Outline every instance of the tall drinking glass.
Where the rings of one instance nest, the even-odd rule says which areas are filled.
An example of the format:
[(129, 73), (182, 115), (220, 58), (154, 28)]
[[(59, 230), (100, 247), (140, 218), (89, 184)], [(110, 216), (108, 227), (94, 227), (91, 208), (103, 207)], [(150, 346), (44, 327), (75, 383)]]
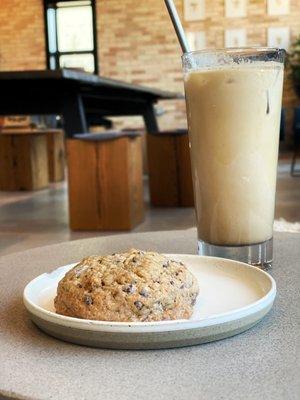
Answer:
[(264, 268), (271, 266), (273, 256), (272, 243), (279, 136), (283, 79), (284, 50), (264, 48), (238, 48), (186, 53), (182, 56), (183, 64), (192, 167), (198, 234), (198, 254), (235, 259)]

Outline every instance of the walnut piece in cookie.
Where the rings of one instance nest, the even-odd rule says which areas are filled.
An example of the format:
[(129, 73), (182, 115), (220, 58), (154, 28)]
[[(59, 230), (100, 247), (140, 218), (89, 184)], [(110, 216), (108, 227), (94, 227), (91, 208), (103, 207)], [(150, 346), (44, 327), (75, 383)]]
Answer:
[(84, 259), (67, 273), (59, 283), (55, 300), (55, 308), (57, 313), (68, 316), (94, 320), (126, 322), (142, 321), (147, 322), (152, 321), (186, 319), (191, 317), (199, 290), (197, 280), (182, 262), (172, 260), (161, 254), (132, 249), (124, 253), (101, 256), (91, 256)]

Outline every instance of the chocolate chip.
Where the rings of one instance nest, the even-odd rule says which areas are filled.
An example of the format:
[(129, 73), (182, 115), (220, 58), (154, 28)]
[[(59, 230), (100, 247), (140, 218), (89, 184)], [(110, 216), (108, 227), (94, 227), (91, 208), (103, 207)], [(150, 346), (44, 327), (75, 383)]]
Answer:
[(87, 295), (85, 297), (84, 295), (84, 300), (85, 304), (90, 305), (94, 304), (93, 303), (93, 301), (91, 297)]
[(183, 262), (179, 262), (179, 263), (181, 266), (185, 266)]
[(122, 290), (126, 293), (131, 294), (135, 293), (136, 289), (135, 286), (131, 285), (133, 284), (130, 284), (123, 286)]
[(148, 295), (149, 295), (147, 290), (144, 288), (139, 292), (140, 295), (144, 297), (148, 297)]
[(82, 284), (80, 284), (76, 285), (80, 288), (82, 288)]
[(135, 307), (139, 310), (141, 310), (143, 306), (143, 303), (140, 301), (135, 301), (134, 303)]
[(176, 272), (175, 275), (178, 276), (179, 274), (180, 273)]
[(185, 286), (185, 284), (182, 284), (180, 287), (180, 289), (183, 289)]
[(172, 279), (170, 282), (171, 285), (174, 285), (174, 281)]
[(133, 263), (136, 263), (137, 262), (137, 258), (135, 257), (133, 257), (132, 260)]
[(169, 262), (166, 263), (162, 265), (164, 266), (161, 267), (166, 268), (167, 268), (169, 264)]

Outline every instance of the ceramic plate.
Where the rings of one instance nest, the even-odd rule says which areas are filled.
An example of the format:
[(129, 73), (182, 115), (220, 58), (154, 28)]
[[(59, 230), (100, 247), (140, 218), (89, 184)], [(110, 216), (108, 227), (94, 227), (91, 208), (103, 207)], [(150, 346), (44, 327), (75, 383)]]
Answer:
[(67, 265), (59, 268), (50, 273), (42, 274), (30, 282), (26, 287), (23, 295), (24, 303), (33, 322), (45, 332), (57, 338), (78, 344), (104, 348), (127, 349), (143, 349), (168, 348), (199, 344), (226, 338), (245, 331), (260, 321), (272, 307), (276, 293), (276, 284), (272, 277), (264, 271), (246, 264), (221, 258), (203, 257), (192, 255), (169, 255), (174, 259), (184, 262), (193, 274), (197, 277), (200, 290), (192, 317), (188, 320), (125, 323), (87, 320), (62, 316), (55, 313), (53, 302), (59, 280), (76, 264)]

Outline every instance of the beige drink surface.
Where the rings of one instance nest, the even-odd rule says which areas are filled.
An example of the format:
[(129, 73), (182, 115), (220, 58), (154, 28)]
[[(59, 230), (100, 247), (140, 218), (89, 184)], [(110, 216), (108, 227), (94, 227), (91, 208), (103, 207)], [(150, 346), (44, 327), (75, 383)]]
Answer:
[(283, 68), (278, 64), (265, 64), (261, 66), (239, 66), (192, 72), (185, 77), (185, 86), (192, 160), (198, 231), (198, 238), (214, 245), (238, 245), (259, 243), (272, 238), (275, 198), (276, 176), (283, 77)]

